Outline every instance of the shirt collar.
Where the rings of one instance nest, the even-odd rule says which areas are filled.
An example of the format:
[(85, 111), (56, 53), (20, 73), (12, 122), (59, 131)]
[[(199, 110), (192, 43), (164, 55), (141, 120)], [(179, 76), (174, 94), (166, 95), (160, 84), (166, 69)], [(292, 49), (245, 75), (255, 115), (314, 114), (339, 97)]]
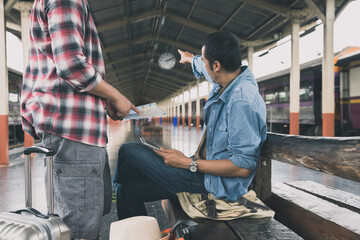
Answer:
[[(219, 99), (220, 99), (224, 102), (228, 102), (229, 99), (233, 90), (240, 82), (244, 81), (249, 78), (250, 75), (253, 75), (247, 66), (243, 66), (242, 68), (241, 66), (241, 73), (234, 79), (220, 96)], [(249, 79), (253, 79), (254, 82), (254, 78), (252, 77)], [(220, 85), (219, 88), (218, 93), (220, 90)]]

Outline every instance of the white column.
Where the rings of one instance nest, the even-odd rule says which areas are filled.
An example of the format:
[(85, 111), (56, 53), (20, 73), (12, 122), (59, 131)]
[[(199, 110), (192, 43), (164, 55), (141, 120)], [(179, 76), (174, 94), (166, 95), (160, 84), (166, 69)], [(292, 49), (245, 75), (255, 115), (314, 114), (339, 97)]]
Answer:
[(247, 52), (248, 56), (247, 61), (248, 59), (248, 66), (251, 72), (253, 72), (253, 61), (254, 47), (248, 47), (247, 50), (248, 50)]
[(178, 93), (178, 97), (177, 98), (178, 100), (176, 104), (177, 104), (177, 110), (178, 124), (180, 122), (180, 118), (179, 120), (180, 116), (180, 104), (181, 106), (180, 99), (180, 93)]
[(8, 74), (6, 56), (6, 32), (5, 19), (4, 0), (0, 0), (0, 165), (9, 165), (9, 136), (8, 115), (9, 111), (8, 106)]
[(199, 88), (200, 82), (198, 78), (197, 77), (196, 84), (197, 95), (196, 98), (196, 128), (199, 129), (200, 127), (200, 95)]
[(291, 48), (291, 60), (290, 83), (290, 134), (295, 135), (299, 135), (299, 119), (300, 101), (299, 97), (300, 81), (300, 77), (299, 54), (299, 40), (300, 22), (297, 20), (293, 20), (292, 25)]
[(188, 125), (189, 129), (191, 128), (191, 124), (192, 112), (191, 95), (191, 83), (189, 86), (189, 92), (188, 107)]
[(171, 95), (167, 101), (167, 114), (168, 122), (172, 122), (170, 121), (171, 117)]
[(185, 124), (185, 90), (183, 90), (182, 95), (182, 125), (184, 128)]
[(173, 100), (174, 96), (172, 94), (171, 99), (171, 103), (170, 101), (171, 105), (170, 104), (171, 108), (171, 117), (172, 119), (175, 115), (174, 114), (175, 111), (174, 110), (174, 98)]
[[(29, 27), (30, 23), (30, 18), (29, 18), (31, 10), (33, 4), (29, 2), (23, 2), (21, 1), (16, 3), (14, 7), (21, 12), (21, 34), (23, 49), (23, 77), (25, 73), (28, 61), (28, 55), (30, 43)], [(28, 134), (24, 132), (24, 148), (34, 145), (34, 139)]]
[(322, 83), (322, 112), (323, 124), (322, 128), (323, 132), (322, 136), (330, 137), (334, 136), (335, 129), (334, 122), (335, 120), (334, 115), (335, 111), (334, 84), (334, 61), (333, 63), (334, 55), (334, 30), (335, 8), (335, 0), (326, 0), (326, 22), (324, 25), (324, 50), (323, 48), (324, 55), (323, 60)]

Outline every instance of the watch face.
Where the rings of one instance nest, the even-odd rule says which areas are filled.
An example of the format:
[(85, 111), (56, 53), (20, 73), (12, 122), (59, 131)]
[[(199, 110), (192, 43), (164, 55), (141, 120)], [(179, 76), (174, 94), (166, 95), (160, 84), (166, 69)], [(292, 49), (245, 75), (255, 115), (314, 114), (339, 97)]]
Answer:
[(189, 167), (190, 171), (192, 172), (196, 172), (197, 170), (197, 165), (195, 164), (191, 164)]
[(167, 70), (171, 69), (175, 66), (176, 62), (176, 60), (175, 56), (171, 53), (170, 52), (166, 52), (162, 54), (161, 54), (158, 61), (159, 65), (162, 69), (167, 69)]

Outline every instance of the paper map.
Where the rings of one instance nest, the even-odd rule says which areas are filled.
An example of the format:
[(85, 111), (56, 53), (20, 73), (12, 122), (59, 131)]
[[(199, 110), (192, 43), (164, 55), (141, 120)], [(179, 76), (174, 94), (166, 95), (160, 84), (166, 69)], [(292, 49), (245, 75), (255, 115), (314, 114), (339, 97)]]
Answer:
[(166, 112), (160, 108), (158, 107), (156, 103), (150, 103), (148, 104), (139, 106), (135, 106), (141, 111), (142, 115), (138, 115), (135, 111), (131, 110), (130, 111), (129, 115), (124, 118), (124, 120), (134, 119), (138, 119), (154, 117), (159, 117), (166, 114)]

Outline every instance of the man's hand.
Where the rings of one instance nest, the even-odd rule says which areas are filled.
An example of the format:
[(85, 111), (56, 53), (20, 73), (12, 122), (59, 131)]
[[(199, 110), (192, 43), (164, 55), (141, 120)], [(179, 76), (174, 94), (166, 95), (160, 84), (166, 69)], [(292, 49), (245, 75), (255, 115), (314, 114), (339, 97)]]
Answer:
[(154, 150), (156, 153), (164, 158), (164, 161), (167, 166), (171, 166), (171, 167), (188, 169), (191, 161), (191, 159), (187, 157), (181, 152), (177, 150), (173, 149), (169, 149), (161, 148), (161, 151)]
[(107, 107), (107, 113), (109, 117), (113, 120), (121, 120), (129, 114), (131, 108), (133, 110), (141, 116), (141, 112), (124, 96), (116, 89), (114, 87), (107, 83), (103, 80), (101, 80), (99, 84), (95, 87), (87, 92), (89, 92), (89, 93), (103, 98), (106, 99)]
[(130, 110), (131, 109), (138, 113), (140, 116), (141, 114), (141, 113), (126, 97), (121, 94), (119, 94), (118, 98), (112, 101), (108, 99), (107, 100), (107, 113), (110, 118), (115, 121), (117, 120), (121, 120), (129, 114)]
[(194, 54), (191, 53), (186, 51), (181, 51), (183, 50), (178, 49), (179, 55), (180, 53), (181, 58), (179, 62), (182, 63), (190, 63), (190, 65), (194, 57)]

